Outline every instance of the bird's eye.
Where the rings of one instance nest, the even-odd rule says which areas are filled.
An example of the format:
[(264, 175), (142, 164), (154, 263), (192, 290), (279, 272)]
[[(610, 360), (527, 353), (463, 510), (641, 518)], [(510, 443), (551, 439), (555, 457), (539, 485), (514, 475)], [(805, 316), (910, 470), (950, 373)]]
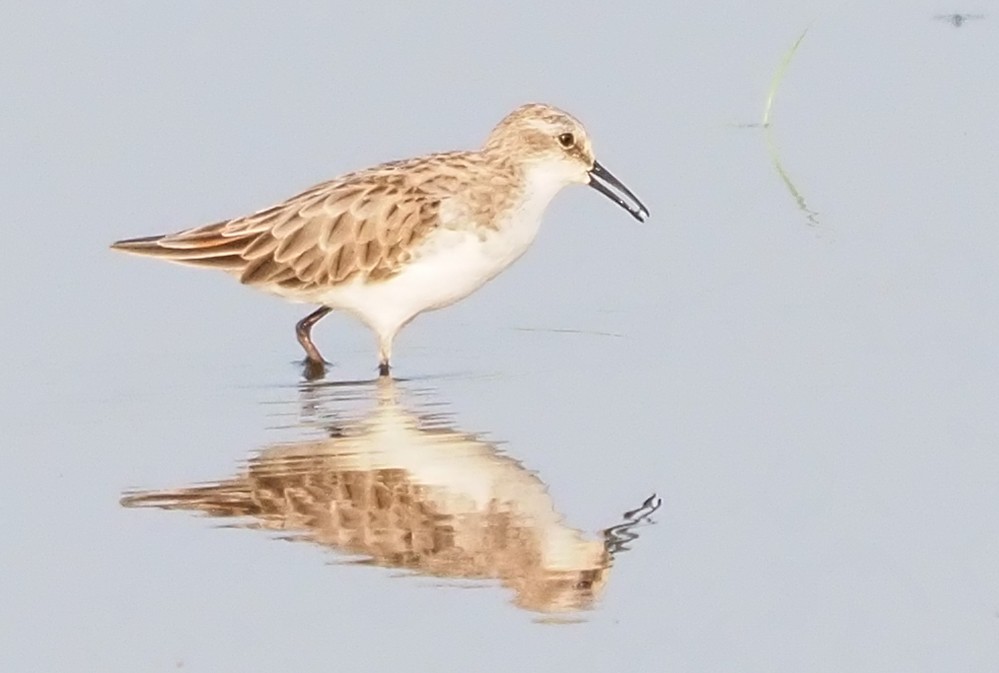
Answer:
[(573, 147), (575, 143), (575, 139), (573, 133), (563, 133), (558, 136), (558, 141), (563, 148), (568, 149)]

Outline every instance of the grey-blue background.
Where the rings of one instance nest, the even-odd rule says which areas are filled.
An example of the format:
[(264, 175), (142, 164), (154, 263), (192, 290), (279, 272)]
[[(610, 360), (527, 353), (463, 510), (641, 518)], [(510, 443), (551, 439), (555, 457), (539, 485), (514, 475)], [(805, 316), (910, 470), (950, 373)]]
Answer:
[[(2, 11), (0, 157), (4, 260), (0, 267), (4, 534), (0, 555), (0, 669), (57, 671), (235, 671), (312, 668), (450, 670), (994, 671), (999, 664), (999, 369), (997, 129), (997, 15), (956, 28), (932, 15), (990, 8), (903, 1), (867, 3), (401, 3), (8, 3)], [(299, 353), (291, 328), (304, 309), (245, 289), (224, 276), (116, 255), (106, 245), (118, 238), (170, 231), (250, 212), (333, 175), (383, 160), (478, 144), (508, 109), (534, 99), (562, 106), (587, 123), (601, 160), (646, 201), (654, 217), (642, 226), (590, 190), (569, 189), (553, 203), (536, 246), (514, 268), (464, 303), (415, 321), (396, 342), (397, 375), (420, 379), (461, 431), (485, 434), (540, 475), (570, 525), (595, 531), (656, 490), (666, 504), (613, 569), (604, 601), (578, 625), (539, 625), (497, 588), (463, 592), (369, 568), (331, 566), (329, 553), (176, 513), (122, 509), (117, 500), (125, 488), (173, 486), (229, 476), (247, 455), (273, 439), (267, 403), (293, 400)], [(367, 331), (345, 318), (329, 317), (314, 334), (342, 378), (371, 376), (375, 350)], [(806, 26), (812, 26), (778, 91), (773, 130), (783, 166), (820, 221), (811, 227), (771, 163), (758, 121), (776, 64)]]

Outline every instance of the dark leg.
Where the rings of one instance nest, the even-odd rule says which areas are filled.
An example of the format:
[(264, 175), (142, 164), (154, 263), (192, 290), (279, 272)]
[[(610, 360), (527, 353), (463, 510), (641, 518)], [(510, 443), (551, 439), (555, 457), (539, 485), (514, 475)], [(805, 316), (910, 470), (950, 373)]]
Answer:
[(311, 313), (296, 324), (296, 332), (297, 338), (306, 353), (308, 364), (321, 366), (326, 363), (311, 339), (311, 330), (314, 325), (333, 309), (324, 306)]
[(326, 372), (326, 364), (321, 361), (318, 362), (308, 359), (303, 362), (303, 377), (306, 382), (314, 382), (325, 378)]
[(390, 367), (388, 361), (384, 362), (381, 362), (378, 369), (380, 377), (388, 377), (390, 374)]

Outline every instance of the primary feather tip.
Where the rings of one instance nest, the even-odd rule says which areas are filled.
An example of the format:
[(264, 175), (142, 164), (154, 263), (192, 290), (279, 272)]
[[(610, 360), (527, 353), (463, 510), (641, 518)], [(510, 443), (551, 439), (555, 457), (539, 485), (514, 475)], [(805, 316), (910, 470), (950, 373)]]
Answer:
[(128, 252), (139, 252), (159, 247), (158, 242), (164, 238), (162, 235), (149, 236), (129, 239), (121, 239), (111, 244), (110, 249), (117, 250)]

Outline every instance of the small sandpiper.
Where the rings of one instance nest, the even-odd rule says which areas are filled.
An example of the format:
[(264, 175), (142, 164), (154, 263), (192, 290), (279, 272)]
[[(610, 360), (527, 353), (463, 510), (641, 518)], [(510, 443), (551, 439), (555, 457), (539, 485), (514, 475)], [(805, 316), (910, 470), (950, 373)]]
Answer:
[(650, 213), (637, 197), (595, 159), (590, 140), (582, 124), (570, 114), (546, 104), (526, 104), (514, 110), (496, 125), (480, 150), (440, 153), (382, 164), (320, 183), (285, 201), (249, 215), (173, 233), (116, 241), (111, 248), (189, 265), (223, 270), (241, 282), (292, 301), (320, 306), (296, 324), (297, 337), (306, 354), (306, 378), (322, 377), (326, 363), (311, 338), (311, 328), (332, 310), (345, 311), (360, 320), (378, 336), (379, 375), (388, 376), (393, 342), (400, 329), (421, 313), (446, 307), (471, 294), (522, 256), (536, 237), (544, 212), (555, 195), (571, 183), (589, 184), (642, 222)]

